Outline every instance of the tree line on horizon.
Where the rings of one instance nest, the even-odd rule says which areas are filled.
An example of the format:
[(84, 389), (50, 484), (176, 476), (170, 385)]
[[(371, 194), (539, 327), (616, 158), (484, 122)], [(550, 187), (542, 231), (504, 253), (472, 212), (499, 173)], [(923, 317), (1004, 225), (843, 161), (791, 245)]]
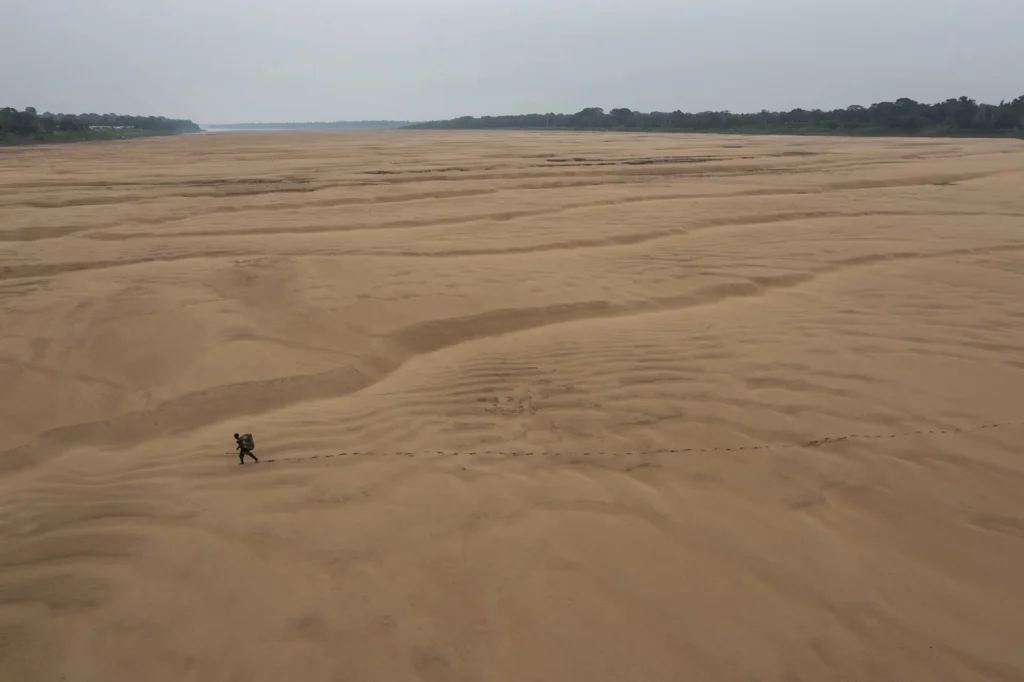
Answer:
[(467, 116), (454, 119), (418, 123), (407, 127), (413, 129), (528, 129), (615, 130), (627, 131), (790, 134), (977, 136), (1024, 136), (1024, 96), (997, 105), (981, 104), (970, 98), (964, 96), (933, 104), (920, 103), (908, 98), (901, 98), (893, 102), (879, 102), (866, 107), (857, 105), (831, 110), (797, 108), (786, 112), (735, 113), (728, 111), (712, 111), (685, 113), (681, 111), (645, 113), (619, 107), (608, 112), (598, 107), (589, 107), (573, 114), (531, 114), (475, 117)]
[(43, 141), (56, 137), (83, 137), (91, 131), (108, 129), (134, 132), (138, 134), (168, 134), (201, 132), (201, 128), (190, 120), (168, 118), (160, 116), (135, 116), (115, 114), (56, 114), (49, 112), (39, 114), (35, 108), (27, 107), (23, 112), (11, 107), (0, 108), (0, 141), (11, 138), (35, 141)]

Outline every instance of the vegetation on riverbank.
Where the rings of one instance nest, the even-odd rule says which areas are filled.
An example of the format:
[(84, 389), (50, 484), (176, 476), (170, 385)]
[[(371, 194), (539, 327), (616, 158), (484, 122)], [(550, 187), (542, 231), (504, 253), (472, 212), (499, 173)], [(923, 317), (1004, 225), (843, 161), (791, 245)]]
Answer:
[(414, 129), (547, 129), (768, 134), (894, 135), (907, 136), (1024, 136), (1024, 95), (1011, 101), (996, 105), (980, 104), (966, 96), (933, 104), (920, 103), (907, 98), (873, 104), (867, 107), (857, 105), (828, 111), (796, 109), (786, 112), (761, 111), (757, 113), (736, 114), (728, 111), (689, 113), (679, 111), (643, 113), (620, 107), (607, 112), (597, 107), (586, 108), (574, 114), (536, 114), (472, 117), (468, 116), (455, 119), (414, 124), (408, 127)]
[(0, 109), (0, 145), (27, 144), (97, 140), (119, 139), (201, 132), (200, 126), (188, 120), (149, 116), (132, 116), (113, 114), (55, 114), (48, 112), (39, 114), (32, 106), (20, 111), (10, 107)]

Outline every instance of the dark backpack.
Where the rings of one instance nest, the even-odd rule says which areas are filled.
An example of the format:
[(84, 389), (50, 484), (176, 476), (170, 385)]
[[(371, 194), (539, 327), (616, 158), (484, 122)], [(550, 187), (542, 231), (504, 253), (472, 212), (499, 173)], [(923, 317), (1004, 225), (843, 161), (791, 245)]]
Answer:
[(242, 446), (247, 450), (250, 451), (254, 450), (254, 441), (253, 437), (251, 433), (245, 433), (240, 436), (239, 441)]

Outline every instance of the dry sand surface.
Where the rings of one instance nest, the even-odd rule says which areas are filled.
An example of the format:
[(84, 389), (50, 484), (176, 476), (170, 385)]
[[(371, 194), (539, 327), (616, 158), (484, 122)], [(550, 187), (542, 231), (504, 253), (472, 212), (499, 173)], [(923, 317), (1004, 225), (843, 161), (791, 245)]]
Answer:
[[(356, 681), (955, 681), (1024, 680), (1024, 144), (1018, 141), (809, 139), (653, 135), (395, 132), (372, 134), (233, 134), (0, 151), (0, 679), (5, 682)], [(253, 432), (261, 464), (238, 466), (231, 433)]]

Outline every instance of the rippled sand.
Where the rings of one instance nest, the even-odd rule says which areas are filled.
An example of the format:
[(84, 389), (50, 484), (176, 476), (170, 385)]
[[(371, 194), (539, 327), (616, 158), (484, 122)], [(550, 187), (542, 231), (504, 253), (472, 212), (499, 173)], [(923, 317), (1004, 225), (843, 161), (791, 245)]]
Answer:
[[(772, 138), (649, 135), (376, 133), (372, 134), (238, 134), (0, 151), (0, 679), (23, 682), (337, 681), (805, 680), (1023, 680), (1024, 664), (1024, 144), (1018, 141)], [(238, 467), (231, 433), (253, 432), (261, 464)]]

